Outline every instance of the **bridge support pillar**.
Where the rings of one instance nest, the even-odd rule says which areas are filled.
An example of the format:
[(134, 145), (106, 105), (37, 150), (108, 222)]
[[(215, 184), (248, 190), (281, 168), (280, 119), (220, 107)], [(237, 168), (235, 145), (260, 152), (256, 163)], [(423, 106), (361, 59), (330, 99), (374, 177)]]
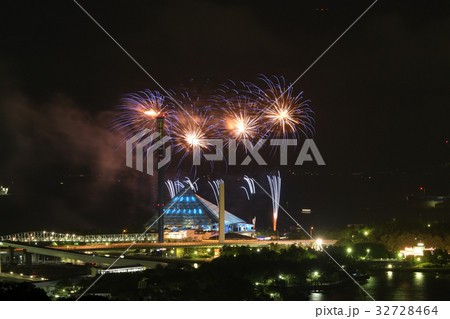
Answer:
[(27, 266), (31, 266), (32, 264), (32, 253), (26, 251), (26, 248), (25, 250), (24, 248), (23, 253), (25, 260), (25, 265)]
[(8, 247), (9, 251), (9, 263), (12, 264), (14, 263), (14, 248), (12, 247)]

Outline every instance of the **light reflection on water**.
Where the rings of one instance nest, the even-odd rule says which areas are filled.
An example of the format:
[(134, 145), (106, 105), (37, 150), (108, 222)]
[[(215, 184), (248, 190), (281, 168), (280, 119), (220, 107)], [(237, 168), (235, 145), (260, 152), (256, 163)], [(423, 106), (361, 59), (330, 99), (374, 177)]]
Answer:
[[(424, 272), (410, 272), (388, 271), (374, 274), (366, 282), (362, 284), (363, 288), (377, 300), (407, 301), (410, 300), (450, 300), (450, 273)], [(348, 285), (331, 291), (317, 292), (311, 292), (308, 299), (314, 301), (331, 300), (371, 300), (354, 285)]]

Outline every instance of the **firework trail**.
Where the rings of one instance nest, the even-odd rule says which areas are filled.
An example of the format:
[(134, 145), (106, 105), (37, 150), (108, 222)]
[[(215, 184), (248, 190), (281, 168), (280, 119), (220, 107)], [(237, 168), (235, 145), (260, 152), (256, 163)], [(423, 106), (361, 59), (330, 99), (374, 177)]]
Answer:
[(208, 183), (211, 187), (212, 188), (216, 201), (218, 207), (219, 205), (219, 188), (220, 184), (224, 183), (225, 182), (221, 179), (216, 179), (218, 180), (215, 180), (211, 183), (209, 180)]
[(175, 192), (174, 184), (172, 180), (167, 180), (165, 183), (168, 189), (171, 199), (175, 197), (176, 193)]
[(269, 182), (271, 193), (272, 202), (273, 210), (273, 230), (276, 231), (279, 206), (280, 195), (281, 189), (281, 180), (280, 173), (279, 171), (275, 174), (271, 174), (267, 176)]
[(245, 192), (248, 200), (250, 200), (249, 194), (246, 188), (247, 187), (241, 186), (242, 190), (243, 188)]
[(178, 180), (173, 181), (169, 179), (165, 183), (167, 187), (171, 198), (173, 198), (178, 194), (180, 190), (184, 188), (184, 184), (182, 183)]
[(241, 186), (242, 190), (243, 188), (245, 192), (248, 200), (250, 200), (250, 195), (256, 194), (255, 193), (255, 187), (253, 178), (250, 178), (246, 175), (244, 175), (244, 180), (246, 181), (249, 191), (246, 190), (248, 189), (244, 186)]
[(244, 175), (244, 179), (247, 183), (250, 191), (250, 194), (255, 194), (255, 186), (253, 178), (250, 178), (246, 175)]
[(196, 182), (192, 182), (189, 177), (185, 177), (185, 181), (194, 192), (197, 192), (198, 190), (198, 186)]
[(180, 192), (180, 191), (186, 186), (178, 180), (177, 179), (174, 183), (175, 190), (176, 194)]
[(227, 103), (232, 102), (237, 102), (242, 99), (250, 101), (255, 101), (255, 95), (253, 92), (252, 87), (254, 87), (254, 84), (247, 82), (241, 82), (243, 81), (237, 83), (229, 79), (217, 89), (217, 93), (211, 97), (212, 104), (216, 105), (217, 107), (221, 107)]

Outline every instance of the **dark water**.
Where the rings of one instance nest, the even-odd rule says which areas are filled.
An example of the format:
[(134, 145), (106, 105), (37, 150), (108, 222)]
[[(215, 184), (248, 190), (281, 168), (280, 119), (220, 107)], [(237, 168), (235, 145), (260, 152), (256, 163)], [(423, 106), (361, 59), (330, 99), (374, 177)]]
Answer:
[[(439, 300), (450, 300), (450, 273), (428, 272), (381, 272), (373, 274), (367, 282), (361, 285), (375, 300), (386, 301), (416, 301)], [(323, 292), (312, 292), (309, 297), (310, 300), (371, 300), (357, 288), (356, 284), (352, 284), (341, 288)]]

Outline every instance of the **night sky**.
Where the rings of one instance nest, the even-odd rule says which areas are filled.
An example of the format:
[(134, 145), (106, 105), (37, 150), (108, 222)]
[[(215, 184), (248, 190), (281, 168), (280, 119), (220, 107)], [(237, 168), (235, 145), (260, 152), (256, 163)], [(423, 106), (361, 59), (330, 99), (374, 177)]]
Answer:
[[(16, 1), (0, 3), (0, 144), (0, 185), (10, 187), (11, 195), (0, 199), (0, 233), (38, 229), (73, 230), (104, 228), (116, 229), (133, 224), (141, 224), (150, 219), (155, 195), (154, 179), (125, 167), (123, 145), (118, 134), (111, 129), (116, 107), (124, 94), (158, 87), (72, 1)], [(449, 140), (450, 6), (448, 1), (380, 1), (294, 86), (296, 91), (303, 91), (315, 112), (315, 140), (327, 165), (281, 168), (285, 184), (282, 199), (295, 214), (304, 206), (312, 207), (316, 213), (309, 223), (329, 218), (330, 222), (370, 222), (376, 216), (389, 216), (404, 210), (402, 200), (423, 184), (434, 194), (449, 195)], [(166, 89), (188, 88), (200, 92), (209, 92), (228, 79), (239, 81), (256, 81), (259, 74), (283, 76), (289, 81), (293, 81), (370, 5), (371, 1), (80, 1), (81, 5)], [(214, 200), (204, 175), (229, 179), (227, 208), (250, 222), (252, 205), (246, 201), (239, 189), (243, 172), (265, 181), (265, 174), (278, 167), (273, 162), (268, 167), (200, 172), (202, 179), (201, 195)], [(258, 208), (262, 227), (269, 227), (270, 202), (262, 195)], [(280, 227), (287, 227), (291, 224), (281, 216)], [(176, 172), (172, 166), (167, 177), (173, 177)], [(181, 175), (193, 174), (185, 167)], [(314, 179), (310, 172), (321, 175)]]

